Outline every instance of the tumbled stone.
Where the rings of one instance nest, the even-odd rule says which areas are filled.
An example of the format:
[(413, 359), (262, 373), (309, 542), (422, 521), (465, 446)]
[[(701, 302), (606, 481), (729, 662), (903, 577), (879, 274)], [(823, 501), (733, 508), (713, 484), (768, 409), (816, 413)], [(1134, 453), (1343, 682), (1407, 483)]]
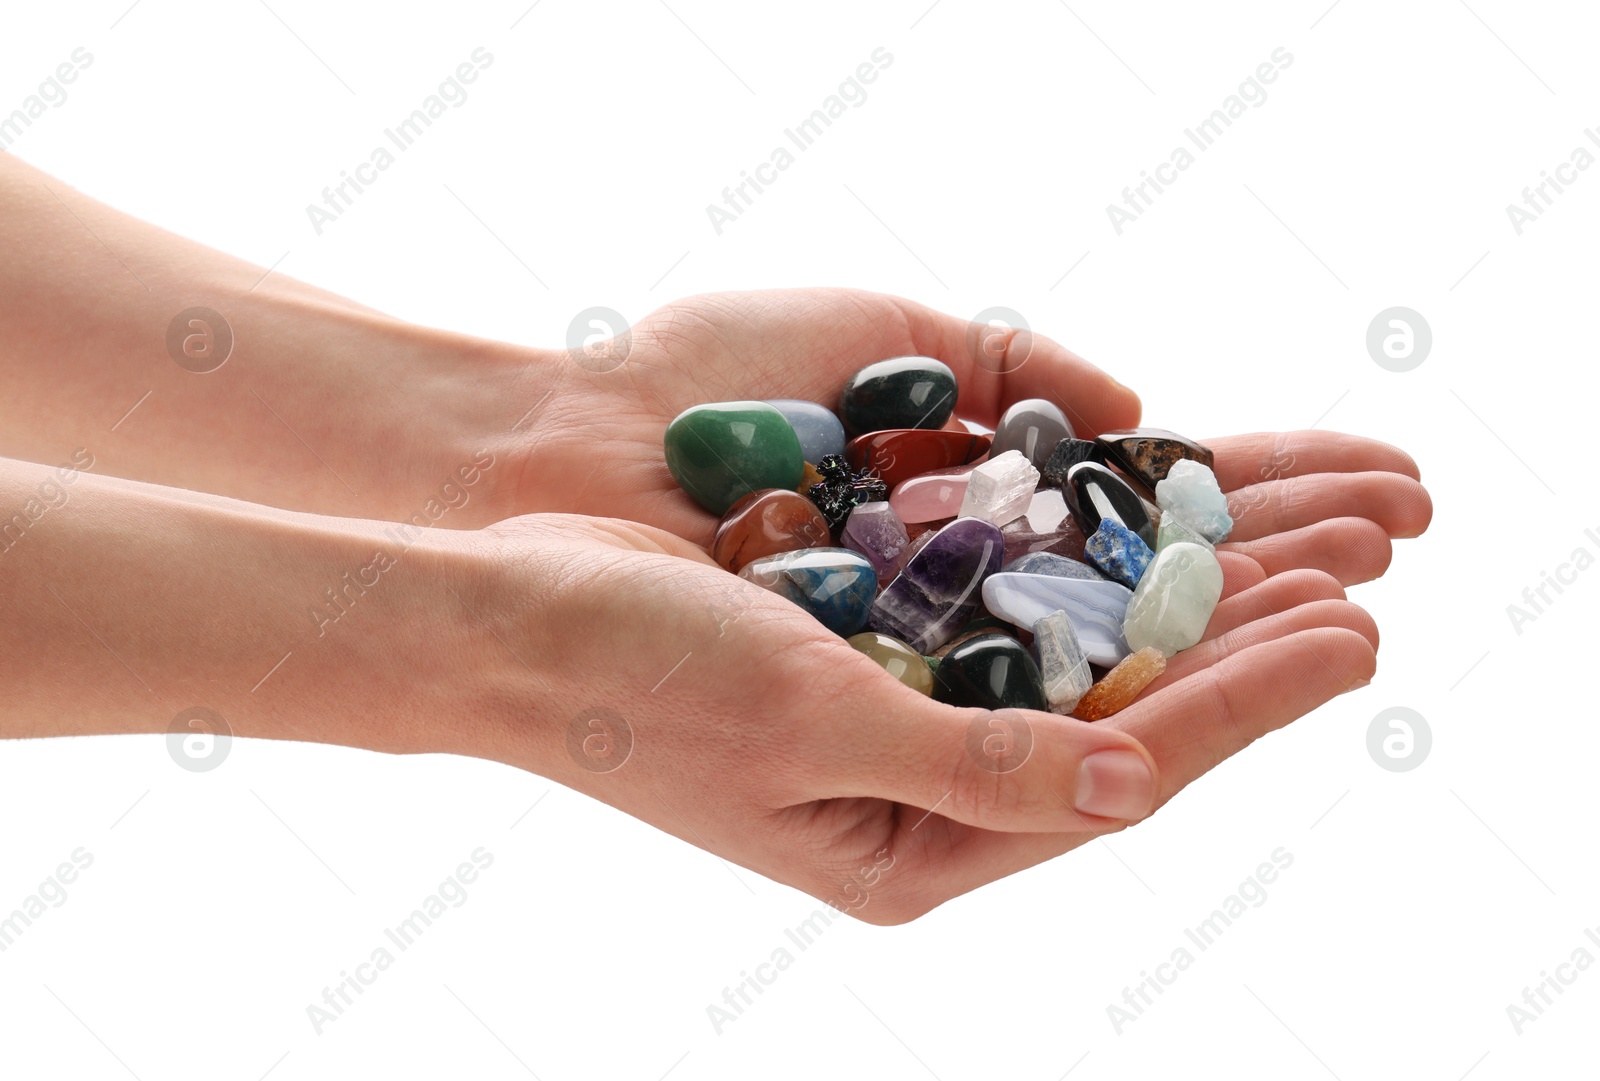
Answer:
[(1041, 574), (1094, 581), (1106, 581), (1108, 577), (1090, 564), (1050, 552), (1035, 552), (1026, 554), (1003, 565), (1002, 572)]
[(1109, 458), (1125, 471), (1152, 488), (1167, 475), (1177, 461), (1189, 459), (1210, 467), (1214, 464), (1214, 452), (1202, 445), (1168, 430), (1156, 428), (1134, 428), (1103, 432), (1097, 438)]
[(846, 438), (842, 423), (830, 409), (815, 402), (795, 399), (774, 399), (767, 402), (783, 414), (795, 432), (805, 461), (816, 462), (829, 455), (843, 455)]
[(1167, 476), (1156, 487), (1157, 502), (1165, 514), (1175, 516), (1214, 544), (1225, 541), (1232, 528), (1233, 520), (1228, 513), (1226, 496), (1222, 492), (1211, 469), (1203, 464), (1185, 459), (1174, 463)]
[(1158, 530), (1156, 552), (1158, 554), (1173, 543), (1197, 543), (1209, 549), (1214, 549), (1214, 545), (1197, 531), (1190, 527), (1175, 515), (1163, 515)]
[(1004, 525), (1021, 516), (1031, 502), (1039, 477), (1038, 471), (1025, 456), (1015, 450), (1009, 450), (987, 460), (969, 473), (960, 515), (981, 518), (998, 526)]
[(956, 431), (912, 429), (893, 429), (871, 432), (854, 438), (847, 444), (846, 455), (853, 469), (874, 473), (892, 488), (912, 477), (973, 462), (989, 451), (991, 442), (989, 436)]
[(928, 357), (908, 356), (881, 361), (862, 368), (851, 377), (841, 392), (838, 413), (851, 437), (878, 430), (910, 428), (940, 429), (953, 413), (957, 402), (958, 390), (953, 372), (942, 362)]
[(1080, 720), (1097, 721), (1115, 714), (1133, 702), (1143, 690), (1165, 670), (1167, 660), (1157, 649), (1145, 648), (1129, 655), (1092, 687), (1079, 702), (1072, 715)]
[(1029, 526), (1036, 531), (1045, 532), (1057, 529), (1063, 521), (1069, 519), (1069, 512), (1062, 493), (1057, 486), (1036, 490), (1028, 506), (1023, 513)]
[(1105, 459), (1105, 448), (1095, 441), (1072, 438), (1067, 438), (1058, 442), (1040, 469), (1044, 483), (1054, 486), (1063, 486), (1070, 468), (1083, 462), (1103, 464)]
[(772, 555), (749, 563), (739, 573), (741, 577), (790, 600), (810, 613), (831, 631), (846, 638), (864, 629), (878, 585), (876, 574), (868, 560), (860, 554), (843, 548), (820, 547)]
[(965, 641), (944, 655), (934, 675), (934, 698), (952, 706), (990, 709), (1019, 708), (1045, 711), (1048, 707), (1038, 667), (1030, 653), (1017, 639), (1005, 634), (987, 633)]
[(891, 636), (875, 632), (865, 631), (849, 637), (846, 644), (866, 655), (896, 679), (921, 694), (931, 696), (933, 689), (933, 673), (925, 659), (908, 645)]
[(1063, 494), (1072, 516), (1086, 537), (1093, 535), (1103, 518), (1110, 517), (1139, 535), (1147, 545), (1153, 546), (1156, 540), (1155, 529), (1141, 499), (1126, 482), (1104, 466), (1088, 462), (1078, 464), (1069, 470), (1063, 489)]
[(1005, 621), (980, 612), (977, 617), (964, 624), (950, 640), (933, 649), (929, 656), (931, 660), (937, 661), (964, 642), (979, 635), (991, 633), (1001, 633), (1017, 637), (1021, 632), (1013, 625)]
[(743, 495), (765, 488), (793, 489), (801, 478), (803, 465), (798, 438), (780, 410), (758, 401), (733, 401), (694, 406), (679, 414), (667, 427), (663, 439), (667, 467), (682, 488), (703, 507), (719, 517)]
[(968, 476), (978, 465), (969, 464), (912, 476), (893, 485), (889, 501), (904, 522), (910, 524), (934, 521), (958, 516), (968, 483)]
[(861, 553), (872, 563), (880, 582), (886, 583), (898, 573), (909, 539), (905, 527), (888, 502), (874, 501), (858, 505), (851, 510), (840, 532), (840, 542), (842, 546)]
[(1046, 399), (1033, 398), (1016, 402), (1003, 412), (996, 427), (993, 439), (992, 457), (1013, 450), (1020, 452), (1036, 468), (1042, 468), (1062, 440), (1073, 438), (1073, 426), (1058, 405)]
[(806, 497), (785, 489), (764, 489), (746, 495), (730, 507), (719, 524), (711, 545), (711, 557), (727, 570), (736, 573), (753, 560), (788, 551), (827, 545), (832, 541), (828, 524), (815, 506)]
[(881, 591), (869, 615), (872, 629), (903, 639), (920, 653), (926, 653), (948, 640), (981, 607), (981, 583), (1000, 567), (1004, 545), (998, 528), (976, 518), (959, 518), (936, 533), (904, 563), (900, 574)]
[(1139, 536), (1111, 517), (1103, 518), (1096, 533), (1085, 543), (1085, 555), (1109, 578), (1131, 589), (1136, 588), (1153, 558), (1153, 551)]
[(1088, 659), (1093, 663), (1108, 667), (1120, 661), (1128, 652), (1122, 628), (1132, 591), (1113, 581), (1095, 581), (1029, 573), (1001, 572), (989, 576), (983, 583), (982, 601), (990, 613), (1021, 628), (1032, 629), (1040, 619), (1058, 610), (1066, 610)]
[(1031, 552), (1049, 552), (1080, 560), (1084, 558), (1084, 546), (1086, 538), (1075, 522), (1069, 516), (1052, 529), (1040, 530), (1032, 528), (1026, 515), (1001, 528), (1005, 546), (1005, 560), (1009, 562)]
[(1037, 621), (1033, 627), (1034, 649), (1049, 710), (1060, 715), (1069, 715), (1093, 683), (1092, 672), (1068, 613), (1059, 609)]
[(1150, 564), (1133, 595), (1125, 615), (1124, 637), (1130, 649), (1155, 648), (1168, 657), (1199, 642), (1220, 599), (1223, 587), (1223, 572), (1214, 552), (1200, 545), (1180, 541), (1163, 549)]
[(887, 500), (887, 486), (873, 474), (855, 472), (840, 456), (827, 456), (817, 466), (823, 479), (811, 487), (806, 494), (823, 515), (831, 529), (840, 529), (853, 508), (865, 503)]

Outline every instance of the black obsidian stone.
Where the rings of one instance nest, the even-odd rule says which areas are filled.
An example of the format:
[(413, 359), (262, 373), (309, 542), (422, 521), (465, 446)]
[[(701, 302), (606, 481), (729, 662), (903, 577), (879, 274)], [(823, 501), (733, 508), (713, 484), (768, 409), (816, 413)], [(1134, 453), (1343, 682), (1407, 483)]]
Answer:
[(991, 633), (977, 636), (960, 643), (941, 659), (935, 672), (934, 698), (953, 706), (991, 709), (1012, 708), (1047, 710), (1048, 706), (1038, 666), (1031, 654), (1017, 639), (1005, 634)]
[(1090, 537), (1098, 530), (1101, 519), (1108, 512), (1125, 527), (1139, 535), (1153, 551), (1156, 545), (1156, 530), (1139, 497), (1127, 482), (1102, 465), (1085, 461), (1071, 468), (1062, 489), (1065, 501), (1074, 520), (1086, 538)]
[(1066, 437), (1058, 442), (1044, 464), (1040, 466), (1043, 483), (1047, 485), (1059, 486), (1063, 484), (1070, 468), (1085, 461), (1103, 463), (1105, 459), (1105, 449), (1099, 442)]
[(1153, 428), (1134, 428), (1103, 432), (1096, 439), (1102, 445), (1108, 458), (1126, 472), (1152, 488), (1166, 476), (1176, 462), (1185, 459), (1192, 460), (1211, 468), (1215, 465), (1213, 452), (1199, 443), (1165, 429)]
[(953, 372), (943, 362), (927, 357), (910, 356), (880, 361), (861, 369), (847, 382), (841, 393), (838, 413), (850, 437), (881, 430), (914, 428), (935, 429), (943, 427), (955, 409), (958, 390)]

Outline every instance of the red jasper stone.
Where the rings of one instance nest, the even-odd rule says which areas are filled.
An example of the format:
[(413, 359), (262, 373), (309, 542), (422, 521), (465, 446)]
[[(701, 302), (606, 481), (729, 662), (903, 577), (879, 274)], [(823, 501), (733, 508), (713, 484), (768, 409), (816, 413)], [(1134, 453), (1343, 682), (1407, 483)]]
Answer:
[(720, 521), (712, 542), (711, 555), (718, 564), (735, 573), (754, 560), (786, 552), (831, 544), (831, 534), (823, 515), (809, 499), (795, 492), (782, 489), (764, 489), (749, 493), (733, 504)]
[(873, 470), (891, 489), (905, 479), (924, 473), (976, 461), (988, 452), (992, 437), (956, 431), (919, 429), (887, 429), (858, 436), (847, 444), (846, 457), (855, 470)]

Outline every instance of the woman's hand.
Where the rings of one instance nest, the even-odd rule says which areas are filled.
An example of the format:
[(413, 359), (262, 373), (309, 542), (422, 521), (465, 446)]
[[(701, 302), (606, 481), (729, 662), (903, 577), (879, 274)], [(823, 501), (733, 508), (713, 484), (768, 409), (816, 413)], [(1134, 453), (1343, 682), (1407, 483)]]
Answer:
[[(1259, 569), (1245, 557), (1223, 553), (1227, 591), (1203, 643), (1175, 657), (1166, 676), (1129, 709), (1097, 725), (1035, 711), (960, 709), (917, 695), (792, 604), (712, 565), (698, 548), (661, 530), (616, 520), (538, 514), (490, 527), (477, 547), (497, 569), (472, 602), (507, 647), (498, 662), (514, 683), (526, 661), (527, 690), (442, 727), (440, 749), (496, 759), (546, 775), (727, 859), (809, 893), (871, 923), (903, 922), (950, 898), (1136, 822), (1199, 776), (1253, 740), (1371, 678), (1377, 637), (1372, 621), (1327, 574), (1304, 570), (1241, 588)], [(990, 758), (988, 736), (1013, 749), (1009, 758)]]

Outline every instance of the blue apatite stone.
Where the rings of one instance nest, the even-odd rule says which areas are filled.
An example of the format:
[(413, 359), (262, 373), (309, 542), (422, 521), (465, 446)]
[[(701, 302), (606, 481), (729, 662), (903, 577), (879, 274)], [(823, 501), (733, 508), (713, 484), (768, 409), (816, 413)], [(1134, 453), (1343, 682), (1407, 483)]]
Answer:
[(1108, 577), (1130, 589), (1135, 589), (1154, 555), (1151, 549), (1140, 536), (1110, 517), (1102, 518), (1098, 528), (1085, 544), (1085, 553)]
[(878, 587), (878, 576), (871, 563), (862, 554), (843, 548), (821, 547), (782, 553), (753, 561), (739, 571), (741, 577), (790, 600), (810, 613), (831, 631), (845, 637), (858, 633), (865, 628)]
[(804, 460), (816, 464), (828, 455), (841, 455), (845, 454), (846, 438), (843, 424), (831, 410), (815, 402), (792, 399), (777, 399), (766, 402), (780, 411), (789, 422), (799, 440)]

